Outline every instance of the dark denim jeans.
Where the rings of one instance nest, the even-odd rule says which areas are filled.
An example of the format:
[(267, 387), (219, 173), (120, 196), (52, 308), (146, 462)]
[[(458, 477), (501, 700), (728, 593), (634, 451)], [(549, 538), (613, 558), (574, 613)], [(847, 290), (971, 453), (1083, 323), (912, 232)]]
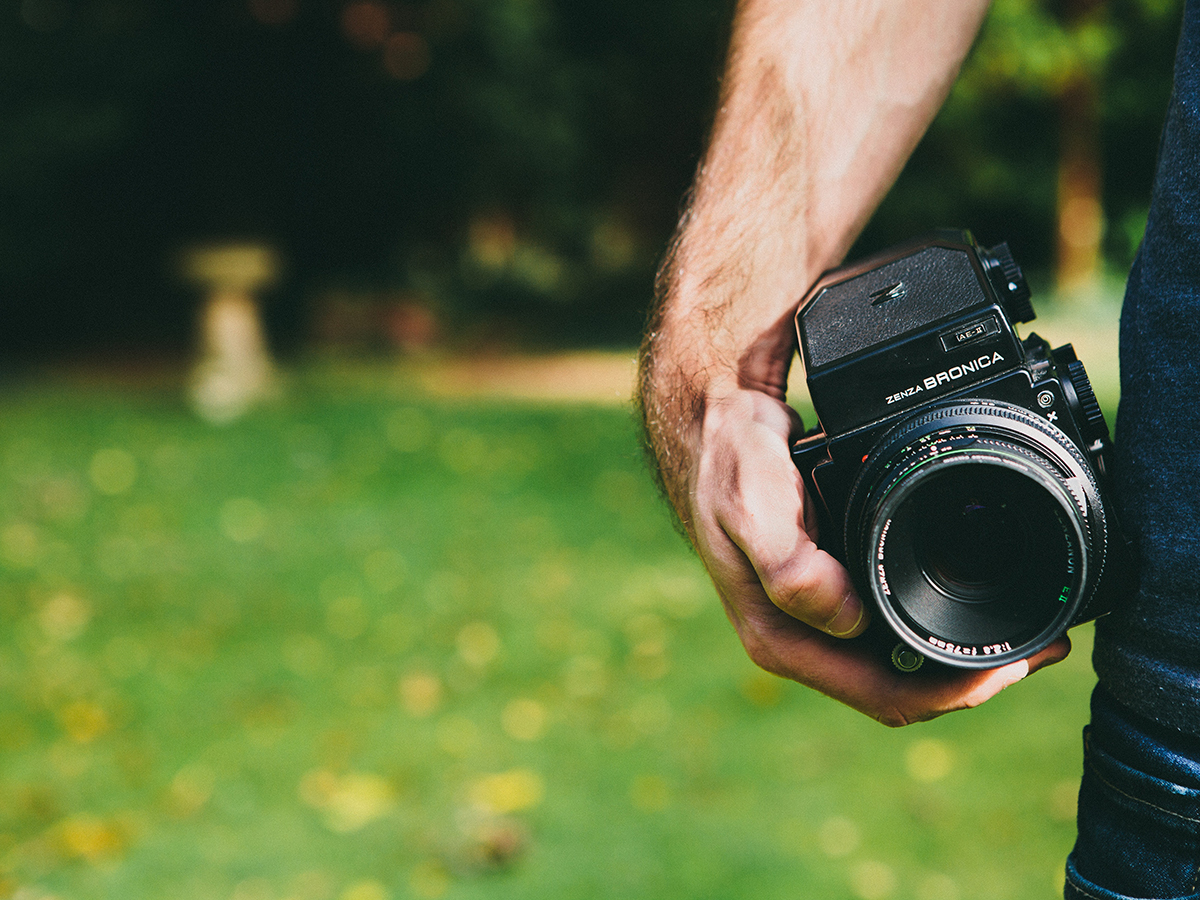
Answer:
[(1091, 724), (1085, 732), (1085, 765), (1078, 810), (1079, 838), (1067, 865), (1066, 899), (1118, 900), (1122, 898), (1200, 898), (1200, 857), (1197, 840), (1200, 835), (1200, 740), (1137, 715), (1118, 705), (1101, 686), (1093, 695)]
[(1117, 422), (1115, 478), (1123, 525), (1135, 547), (1140, 566), (1139, 590), (1098, 623), (1094, 663), (1100, 682), (1093, 699), (1093, 722), (1085, 734), (1085, 773), (1080, 795), (1078, 840), (1067, 866), (1066, 898), (1200, 898), (1200, 431), (1200, 2), (1187, 3), (1176, 60), (1174, 89), (1165, 125), (1146, 234), (1128, 282), (1121, 324), (1122, 398)]

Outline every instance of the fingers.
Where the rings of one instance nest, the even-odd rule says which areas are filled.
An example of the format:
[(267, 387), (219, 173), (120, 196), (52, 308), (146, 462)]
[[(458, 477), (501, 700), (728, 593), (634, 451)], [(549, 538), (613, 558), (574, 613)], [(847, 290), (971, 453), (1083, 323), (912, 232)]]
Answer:
[(780, 402), (757, 392), (747, 391), (706, 415), (703, 446), (691, 497), (696, 546), (748, 654), (763, 669), (814, 688), (890, 726), (899, 726), (979, 705), (1030, 673), (1065, 658), (1071, 646), (1064, 637), (1029, 659), (991, 670), (945, 670), (914, 676), (897, 672), (875, 649), (847, 639), (862, 634), (869, 625), (869, 615), (843, 566), (815, 543), (813, 516), (801, 476), (790, 458), (788, 438), (796, 431), (795, 414)]
[[(775, 605), (792, 616), (834, 637), (847, 638), (860, 634), (868, 624), (866, 609), (852, 587), (848, 574), (836, 560), (804, 537), (798, 541), (795, 551), (790, 557), (756, 555), (755, 569), (767, 595)], [(739, 538), (748, 546), (755, 546), (758, 535), (742, 533)]]
[(1045, 649), (1029, 658), (1030, 674), (1042, 668), (1060, 662), (1068, 656), (1071, 650), (1071, 643), (1069, 638), (1065, 633)]
[(794, 425), (784, 404), (759, 396), (747, 398), (748, 407), (731, 435), (714, 428), (708, 443), (709, 452), (702, 461), (697, 486), (698, 519), (702, 554), (728, 603), (748, 614), (768, 612), (760, 608), (764, 600), (789, 615), (827, 634), (848, 638), (863, 632), (868, 618), (845, 570), (833, 557), (817, 546), (805, 518), (812, 519), (801, 477), (788, 454), (787, 436)]
[(1062, 660), (1069, 652), (1071, 643), (1064, 637), (1028, 660), (1020, 660), (1000, 668), (987, 670), (960, 670), (945, 668), (913, 675), (896, 672), (873, 648), (843, 642), (810, 632), (799, 639), (775, 644), (777, 668), (794, 673), (791, 677), (830, 696), (893, 728), (933, 719), (946, 713), (978, 706), (1034, 671)]

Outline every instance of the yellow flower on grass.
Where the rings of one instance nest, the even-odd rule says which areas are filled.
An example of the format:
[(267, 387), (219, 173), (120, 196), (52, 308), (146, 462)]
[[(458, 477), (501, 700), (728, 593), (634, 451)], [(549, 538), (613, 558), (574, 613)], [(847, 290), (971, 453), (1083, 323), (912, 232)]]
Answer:
[(389, 900), (390, 894), (381, 882), (371, 879), (354, 882), (347, 886), (340, 894), (338, 900)]
[(72, 740), (78, 743), (89, 743), (107, 732), (110, 727), (110, 721), (104, 709), (91, 702), (80, 700), (69, 704), (60, 711), (59, 720), (63, 729)]
[(88, 814), (78, 814), (63, 820), (56, 828), (57, 841), (64, 856), (73, 859), (80, 859), (95, 864), (119, 855), (127, 846), (127, 836), (124, 828), (115, 823)]
[(544, 799), (545, 790), (544, 781), (539, 774), (529, 769), (519, 768), (505, 772), (486, 776), (478, 780), (471, 788), (470, 799), (477, 805), (494, 814), (507, 814), (535, 807)]
[(304, 774), (298, 791), (302, 800), (323, 813), (327, 827), (336, 832), (345, 833), (356, 831), (388, 814), (395, 807), (395, 792), (390, 783), (380, 776), (370, 773), (351, 772), (340, 774), (323, 769), (316, 769)]

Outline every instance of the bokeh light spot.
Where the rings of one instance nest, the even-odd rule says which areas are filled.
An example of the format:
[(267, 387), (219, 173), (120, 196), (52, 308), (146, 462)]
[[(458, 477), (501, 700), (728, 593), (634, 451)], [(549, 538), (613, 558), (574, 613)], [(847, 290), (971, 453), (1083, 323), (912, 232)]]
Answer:
[(893, 868), (882, 862), (867, 860), (856, 864), (851, 872), (851, 887), (855, 895), (863, 900), (884, 900), (896, 890), (898, 880)]
[(629, 267), (634, 260), (637, 250), (636, 240), (630, 228), (622, 221), (615, 219), (604, 219), (593, 228), (591, 236), (591, 256), (594, 265), (603, 270), (616, 271)]
[(347, 886), (339, 895), (338, 900), (389, 900), (390, 894), (381, 882), (372, 879), (355, 882)]
[(954, 758), (952, 749), (946, 742), (936, 739), (922, 739), (916, 741), (909, 747), (905, 757), (907, 771), (914, 780), (925, 783), (931, 783), (945, 778), (953, 768)]
[(520, 741), (536, 741), (544, 734), (547, 716), (545, 706), (536, 700), (525, 698), (517, 698), (506, 704), (502, 713), (502, 727), (509, 736)]
[(955, 880), (943, 873), (931, 873), (921, 878), (916, 887), (915, 894), (916, 900), (960, 900), (961, 893)]
[(601, 696), (607, 690), (608, 676), (606, 667), (602, 660), (590, 655), (578, 655), (568, 661), (564, 674), (564, 681), (567, 692), (573, 696), (582, 698)]
[(127, 451), (120, 448), (104, 448), (94, 454), (89, 466), (89, 476), (92, 483), (100, 493), (113, 496), (127, 492), (134, 484), (137, 478), (138, 470), (136, 459)]
[(373, 773), (351, 772), (340, 774), (324, 769), (314, 769), (304, 775), (299, 786), (299, 795), (303, 802), (323, 812), (326, 826), (337, 833), (348, 833), (357, 831), (388, 814), (395, 807), (395, 792), (387, 780)]
[(76, 476), (67, 475), (49, 479), (42, 488), (41, 500), (48, 517), (54, 521), (65, 524), (78, 524), (86, 514), (89, 503), (88, 492)]
[(830, 858), (841, 858), (849, 855), (857, 849), (861, 840), (859, 828), (853, 821), (843, 816), (833, 816), (823, 822), (818, 832), (818, 843), (823, 853)]
[(211, 798), (216, 784), (216, 774), (212, 768), (201, 763), (196, 763), (181, 768), (171, 780), (168, 792), (168, 799), (171, 810), (177, 815), (185, 818), (193, 815), (206, 805)]
[(326, 627), (330, 634), (347, 641), (359, 637), (365, 630), (368, 623), (367, 612), (361, 598), (351, 595), (342, 595), (329, 601), (326, 608)]
[(5, 526), (0, 533), (0, 556), (6, 564), (14, 568), (28, 568), (36, 565), (41, 553), (41, 541), (39, 531), (28, 522), (16, 521)]
[(475, 804), (491, 813), (500, 815), (516, 812), (534, 807), (541, 803), (545, 795), (545, 786), (542, 777), (531, 769), (518, 768), (512, 770), (484, 777), (475, 782), (470, 791), (470, 798)]
[(489, 443), (483, 436), (462, 428), (456, 428), (445, 433), (439, 443), (439, 456), (444, 464), (452, 471), (460, 475), (468, 475), (486, 465), (491, 460)]
[(473, 668), (483, 668), (495, 660), (501, 648), (500, 638), (494, 627), (485, 622), (474, 622), (466, 625), (459, 631), (456, 641), (458, 654), (463, 661)]
[(91, 815), (79, 814), (68, 818), (61, 822), (57, 829), (57, 836), (63, 852), (67, 858), (80, 859), (96, 864), (117, 856), (126, 848), (127, 836), (123, 828), (117, 823)]
[(343, 34), (348, 41), (363, 50), (376, 49), (384, 44), (391, 30), (391, 17), (388, 7), (383, 3), (372, 0), (358, 0), (344, 5), (341, 16), (341, 27)]
[(408, 566), (403, 556), (398, 552), (389, 548), (383, 548), (370, 552), (363, 561), (363, 573), (369, 585), (379, 594), (386, 594), (403, 584), (408, 574)]
[(248, 8), (251, 15), (259, 23), (270, 26), (280, 26), (286, 24), (296, 17), (298, 10), (298, 0), (248, 0)]
[(321, 639), (309, 634), (300, 634), (290, 638), (283, 644), (282, 651), (284, 662), (290, 671), (302, 677), (310, 678), (320, 675), (331, 667), (332, 655), (329, 648)]
[(429, 672), (413, 672), (403, 677), (398, 685), (401, 704), (410, 715), (420, 718), (428, 716), (435, 712), (442, 702), (443, 686), (440, 678)]
[(409, 886), (415, 896), (424, 900), (438, 900), (446, 894), (450, 887), (450, 877), (444, 864), (437, 860), (425, 860), (415, 865), (409, 875)]
[(89, 605), (74, 594), (64, 592), (54, 596), (44, 603), (37, 613), (38, 624), (49, 639), (65, 643), (73, 640), (83, 633), (91, 618), (91, 609)]
[(517, 250), (517, 236), (515, 222), (506, 212), (476, 214), (469, 223), (467, 234), (467, 247), (471, 260), (486, 270), (500, 270), (511, 264)]
[(289, 892), (283, 895), (290, 900), (329, 900), (336, 896), (335, 888), (336, 880), (332, 873), (321, 869), (313, 869), (301, 873), (292, 879)]
[(1079, 791), (1079, 780), (1070, 779), (1058, 782), (1051, 790), (1049, 800), (1049, 810), (1051, 815), (1056, 821), (1067, 822), (1074, 821), (1076, 817)]
[(383, 50), (383, 64), (385, 69), (393, 78), (403, 81), (412, 81), (421, 77), (429, 69), (431, 62), (431, 53), (428, 43), (421, 35), (414, 32), (397, 32), (387, 37)]
[(765, 708), (777, 705), (783, 697), (783, 679), (761, 670), (754, 670), (739, 680), (739, 690), (743, 697), (756, 706)]
[(90, 743), (108, 731), (110, 727), (110, 720), (105, 710), (96, 704), (87, 701), (79, 700), (68, 704), (59, 713), (60, 724), (68, 736), (77, 743)]
[(634, 807), (640, 811), (649, 813), (660, 812), (667, 808), (671, 801), (671, 793), (669, 785), (660, 775), (644, 775), (635, 778), (630, 787), (630, 799)]
[(237, 881), (230, 896), (230, 900), (274, 900), (274, 891), (270, 880), (260, 876), (255, 876)]

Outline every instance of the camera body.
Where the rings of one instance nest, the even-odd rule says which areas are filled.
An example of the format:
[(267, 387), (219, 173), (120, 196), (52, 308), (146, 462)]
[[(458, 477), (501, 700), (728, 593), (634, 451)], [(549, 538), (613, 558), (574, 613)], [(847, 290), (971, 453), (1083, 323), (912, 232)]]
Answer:
[(1108, 429), (1086, 374), (1069, 344), (1055, 349), (1034, 333), (1021, 341), (1014, 325), (1034, 319), (1028, 285), (1004, 244), (986, 251), (965, 231), (942, 231), (822, 275), (795, 314), (800, 350), (819, 427), (796, 442), (791, 452), (818, 513), (820, 545), (846, 565), (861, 596), (875, 601), (873, 630), (899, 670), (915, 670), (925, 658), (957, 668), (990, 668), (1033, 655), (1073, 626), (1107, 613), (1131, 574), (1130, 553), (1112, 510), (1107, 483)]

